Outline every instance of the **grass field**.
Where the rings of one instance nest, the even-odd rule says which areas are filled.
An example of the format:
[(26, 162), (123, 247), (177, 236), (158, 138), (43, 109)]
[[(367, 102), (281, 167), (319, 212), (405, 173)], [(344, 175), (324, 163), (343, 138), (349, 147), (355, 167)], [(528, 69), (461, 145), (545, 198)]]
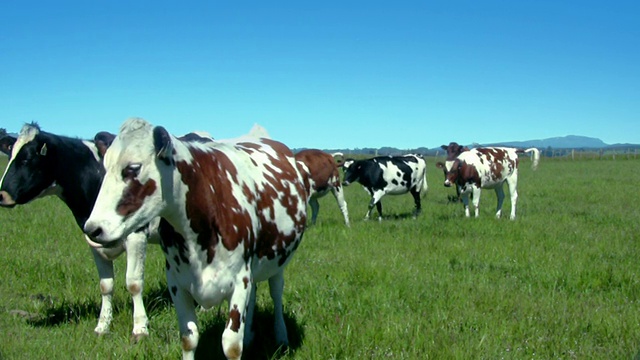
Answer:
[[(308, 229), (302, 244), (285, 273), (284, 305), (291, 346), (284, 354), (274, 348), (271, 301), (266, 283), (259, 286), (256, 318), (257, 338), (245, 359), (635, 359), (640, 351), (640, 193), (637, 189), (640, 159), (566, 161), (544, 159), (535, 173), (524, 160), (521, 165), (517, 221), (508, 221), (510, 202), (506, 199), (503, 220), (493, 218), (496, 199), (493, 190), (482, 193), (480, 219), (464, 219), (462, 205), (448, 203), (447, 196), (455, 191), (442, 187), (443, 173), (428, 159), (429, 191), (420, 218), (411, 220), (412, 200), (409, 195), (383, 198), (384, 221), (362, 221), (369, 199), (358, 183), (345, 189), (353, 227), (345, 228), (333, 197), (322, 198), (318, 224)], [(111, 333), (100, 338), (93, 334), (100, 303), (97, 273), (90, 252), (66, 207), (56, 198), (44, 198), (21, 207), (0, 210), (0, 359), (176, 359), (181, 357), (176, 315), (165, 287), (163, 254), (158, 247), (150, 246), (146, 264), (145, 302), (150, 319), (150, 336), (135, 344), (130, 341), (132, 306), (124, 285), (125, 257), (116, 260), (115, 314)], [(201, 339), (196, 358), (221, 358), (220, 338), (226, 317), (225, 306), (200, 313)]]

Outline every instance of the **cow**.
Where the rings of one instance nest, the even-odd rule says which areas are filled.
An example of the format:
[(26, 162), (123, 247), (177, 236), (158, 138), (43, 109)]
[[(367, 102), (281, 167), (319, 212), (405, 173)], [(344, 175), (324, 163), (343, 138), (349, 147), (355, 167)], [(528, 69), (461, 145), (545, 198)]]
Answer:
[(422, 155), (412, 154), (401, 156), (380, 156), (368, 159), (356, 160), (351, 158), (345, 159), (342, 165), (344, 172), (343, 186), (347, 186), (356, 181), (360, 183), (371, 197), (365, 219), (368, 220), (374, 205), (378, 210), (378, 221), (382, 221), (382, 208), (381, 199), (385, 194), (397, 195), (409, 192), (414, 197), (415, 207), (413, 213), (414, 219), (421, 211), (421, 197), (425, 196), (428, 188), (427, 184), (426, 163)]
[(278, 344), (287, 346), (288, 338), (283, 316), (282, 297), (284, 282), (283, 272), (302, 239), (307, 219), (306, 191), (292, 151), (283, 144), (274, 140), (249, 136), (232, 140), (191, 141), (178, 139), (161, 126), (155, 126), (141, 118), (130, 118), (123, 123), (117, 136), (105, 154), (104, 162), (106, 173), (96, 202), (83, 230), (105, 246), (135, 230), (157, 216), (161, 216), (160, 228), (161, 244), (166, 260), (166, 273), (168, 288), (176, 310), (184, 359), (193, 359), (199, 336), (195, 307), (196, 303), (207, 309), (228, 301), (228, 321), (222, 335), (222, 349), (227, 359), (239, 359), (253, 337), (251, 326), (258, 282), (268, 280), (275, 313), (275, 337)]
[(444, 184), (447, 188), (453, 184), (459, 187), (465, 210), (465, 216), (470, 218), (469, 203), (469, 195), (471, 194), (475, 212), (475, 217), (479, 217), (479, 205), (481, 189), (494, 189), (497, 196), (497, 202), (496, 219), (501, 217), (503, 201), (505, 196), (503, 186), (506, 181), (510, 190), (511, 208), (510, 220), (514, 220), (516, 216), (518, 169), (519, 162), (518, 154), (527, 153), (533, 153), (532, 168), (536, 169), (538, 165), (540, 156), (539, 150), (535, 148), (520, 149), (505, 147), (479, 147), (469, 150), (461, 151), (456, 155), (444, 163), (440, 162), (436, 164), (437, 167), (443, 169), (445, 173), (445, 180)]
[[(25, 204), (37, 198), (49, 195), (58, 196), (66, 205), (73, 215), (78, 226), (83, 229), (97, 196), (104, 172), (101, 162), (100, 155), (108, 146), (115, 135), (103, 131), (96, 135), (94, 141), (89, 141), (52, 134), (41, 130), (37, 123), (30, 123), (23, 126), (17, 138), (1, 147), (9, 149), (10, 158), (0, 183), (0, 207), (10, 207)], [(135, 341), (148, 334), (148, 320), (142, 297), (144, 281), (144, 264), (147, 241), (158, 244), (157, 229), (159, 219), (124, 238), (116, 246), (104, 247), (85, 236), (86, 241), (90, 246), (100, 279), (99, 286), (102, 297), (102, 303), (98, 323), (94, 330), (97, 335), (108, 333), (112, 318), (112, 301), (114, 285), (114, 276), (113, 261), (126, 250), (127, 254), (126, 286), (132, 297), (133, 303), (133, 323), (132, 336)]]
[(341, 183), (339, 170), (336, 162), (334, 156), (323, 151), (315, 149), (306, 149), (300, 151), (295, 154), (295, 158), (302, 171), (305, 187), (307, 191), (309, 205), (312, 211), (311, 223), (315, 225), (319, 209), (319, 204), (318, 199), (330, 192), (333, 194), (343, 215), (345, 224), (350, 227), (347, 203), (345, 202), (343, 189)]

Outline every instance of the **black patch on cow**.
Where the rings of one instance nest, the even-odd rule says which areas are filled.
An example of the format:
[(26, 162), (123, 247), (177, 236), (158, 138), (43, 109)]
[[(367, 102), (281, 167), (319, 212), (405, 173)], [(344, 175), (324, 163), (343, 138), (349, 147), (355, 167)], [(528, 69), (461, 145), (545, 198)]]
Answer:
[(187, 142), (206, 143), (210, 142), (212, 138), (206, 137), (204, 137), (195, 133), (188, 133), (178, 138), (179, 140)]
[(167, 248), (167, 253), (170, 248), (174, 248), (178, 251), (179, 259), (185, 264), (189, 264), (189, 260), (187, 254), (186, 242), (183, 236), (177, 232), (175, 230), (164, 218), (161, 218), (159, 226), (159, 232), (161, 240), (163, 247)]
[(177, 294), (177, 286), (172, 286), (171, 289), (172, 295), (175, 297)]

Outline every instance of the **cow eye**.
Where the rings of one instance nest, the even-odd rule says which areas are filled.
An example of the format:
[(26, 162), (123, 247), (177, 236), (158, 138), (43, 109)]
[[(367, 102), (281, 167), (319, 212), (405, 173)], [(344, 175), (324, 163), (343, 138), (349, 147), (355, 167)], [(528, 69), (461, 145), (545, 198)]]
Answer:
[(130, 164), (125, 167), (122, 171), (122, 178), (125, 179), (131, 179), (136, 178), (139, 174), (141, 168), (141, 164), (135, 163), (137, 164)]

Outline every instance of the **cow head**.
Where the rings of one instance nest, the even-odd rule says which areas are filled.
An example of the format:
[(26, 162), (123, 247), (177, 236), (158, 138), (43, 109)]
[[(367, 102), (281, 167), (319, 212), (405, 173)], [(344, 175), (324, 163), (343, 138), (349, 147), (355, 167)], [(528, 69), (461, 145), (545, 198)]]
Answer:
[(458, 159), (454, 159), (453, 161), (447, 161), (446, 163), (440, 162), (436, 162), (436, 167), (443, 170), (445, 178), (444, 186), (449, 187), (453, 184), (457, 183), (460, 173), (462, 166), (462, 161)]
[(344, 171), (343, 186), (347, 186), (352, 183), (358, 181), (359, 178), (362, 171), (361, 169), (363, 165), (361, 161), (357, 161), (353, 159), (346, 159), (341, 165)]
[(441, 148), (446, 151), (447, 154), (445, 162), (440, 161), (435, 164), (437, 168), (443, 170), (445, 178), (445, 186), (449, 187), (457, 181), (458, 176), (462, 163), (457, 159), (459, 155), (470, 149), (466, 146), (462, 146), (455, 142), (450, 142), (450, 145), (441, 145)]
[(108, 132), (103, 131), (96, 134), (94, 138), (94, 142), (98, 150), (98, 154), (101, 159), (103, 159), (107, 149), (111, 144), (115, 138), (115, 135)]
[(0, 181), (0, 206), (11, 207), (17, 204), (24, 204), (44, 194), (46, 190), (50, 189), (55, 186), (54, 177), (54, 170), (55, 166), (48, 151), (46, 137), (41, 135), (40, 127), (35, 123), (24, 125), (17, 139), (11, 145), (11, 140), (4, 138), (3, 148), (10, 151), (10, 159), (5, 170), (3, 177)]
[(172, 138), (163, 127), (155, 127), (141, 118), (132, 118), (124, 122), (118, 134), (104, 154), (104, 165), (106, 173), (92, 212), (84, 227), (85, 232), (99, 243), (105, 245), (112, 243), (145, 225), (161, 212), (165, 204), (161, 187), (163, 178), (172, 181), (173, 161), (173, 149)]
[(10, 157), (12, 148), (16, 141), (15, 137), (8, 135), (6, 135), (1, 138), (0, 139), (0, 151)]

